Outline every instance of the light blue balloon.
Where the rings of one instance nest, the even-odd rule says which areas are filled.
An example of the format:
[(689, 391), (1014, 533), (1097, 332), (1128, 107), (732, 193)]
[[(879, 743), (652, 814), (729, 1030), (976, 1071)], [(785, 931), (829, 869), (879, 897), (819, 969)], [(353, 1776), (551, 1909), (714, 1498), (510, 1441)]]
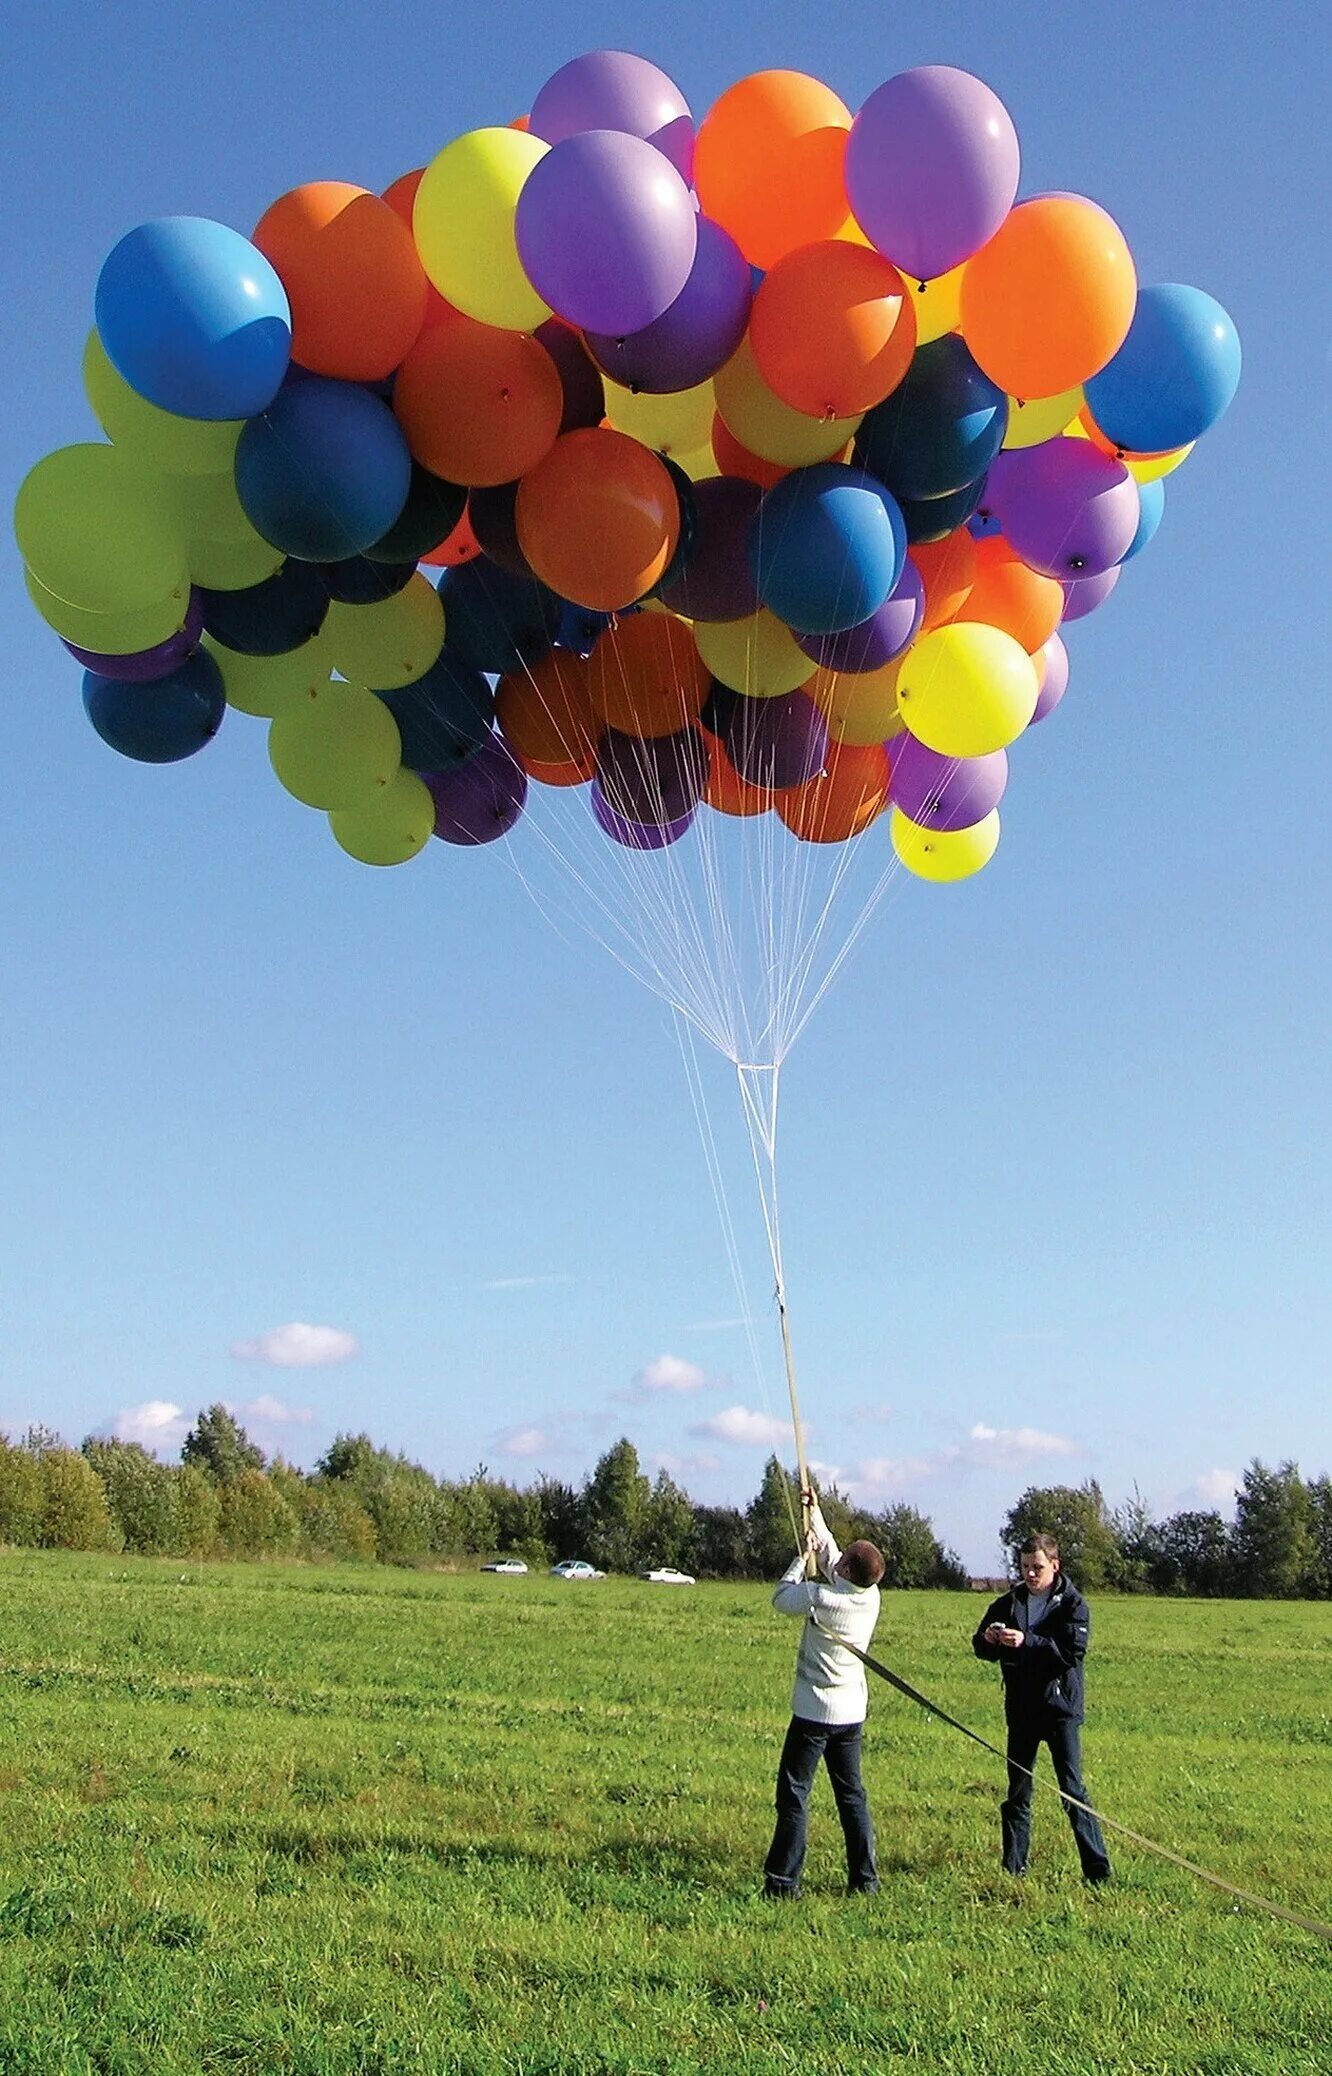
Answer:
[(1165, 483), (1159, 479), (1139, 485), (1140, 509), (1139, 523), (1133, 539), (1121, 560), (1126, 563), (1147, 546), (1159, 528), (1165, 507)]
[(900, 577), (907, 552), (906, 526), (896, 500), (873, 476), (833, 461), (791, 471), (766, 494), (749, 527), (750, 570), (761, 602), (799, 634), (828, 635), (860, 625), (884, 603)]
[(1177, 283), (1140, 289), (1129, 334), (1107, 366), (1084, 384), (1085, 399), (1096, 424), (1109, 440), (1129, 452), (1160, 454), (1194, 441), (1220, 418), (1236, 392), (1241, 372), (1241, 347), (1233, 322), (1222, 306), (1202, 290)]

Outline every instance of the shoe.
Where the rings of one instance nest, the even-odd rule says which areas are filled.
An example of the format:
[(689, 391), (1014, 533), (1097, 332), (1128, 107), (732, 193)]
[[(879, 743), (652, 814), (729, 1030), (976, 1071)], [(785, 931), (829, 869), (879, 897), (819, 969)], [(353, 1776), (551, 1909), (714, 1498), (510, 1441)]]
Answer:
[(764, 1887), (762, 1893), (766, 1899), (782, 1901), (796, 1901), (800, 1899), (800, 1891), (798, 1887), (765, 1879)]
[(872, 1883), (854, 1884), (848, 1885), (847, 1896), (876, 1896), (879, 1892), (879, 1883), (876, 1881)]
[(1112, 1879), (1112, 1870), (1107, 1866), (1103, 1871), (1095, 1872), (1084, 1872), (1083, 1877), (1084, 1886), (1096, 1888), (1108, 1885)]

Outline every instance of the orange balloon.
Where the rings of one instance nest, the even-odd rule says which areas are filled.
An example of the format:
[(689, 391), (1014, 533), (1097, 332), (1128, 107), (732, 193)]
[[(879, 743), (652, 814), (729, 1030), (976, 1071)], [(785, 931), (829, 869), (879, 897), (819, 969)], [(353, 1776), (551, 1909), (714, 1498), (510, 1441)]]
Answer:
[(579, 762), (592, 753), (602, 724), (594, 703), (588, 661), (567, 650), (552, 650), (527, 671), (503, 675), (496, 692), (497, 716), (506, 739), (522, 760), (531, 759), (544, 766), (562, 766)]
[(922, 579), (925, 589), (925, 608), (918, 636), (956, 618), (975, 581), (977, 544), (964, 525), (939, 542), (913, 544), (907, 552)]
[(469, 487), (487, 487), (512, 482), (532, 469), (553, 448), (564, 408), (564, 391), (554, 362), (542, 344), (529, 334), (488, 326), (461, 315), (422, 334), (399, 369), (392, 404), (413, 456), (432, 472)]
[(1062, 617), (1064, 597), (1060, 582), (1033, 570), (1020, 559), (1003, 536), (990, 536), (975, 543), (975, 577), (970, 591), (951, 618), (986, 623), (1011, 635), (1033, 656), (1056, 630)]
[(718, 413), (714, 415), (711, 437), (712, 450), (718, 467), (723, 475), (740, 476), (768, 490), (790, 472), (788, 468), (755, 456), (737, 440)]
[(1077, 195), (1051, 194), (1017, 204), (994, 237), (966, 264), (961, 291), (962, 330), (969, 350), (987, 375), (1019, 400), (1054, 396), (1087, 380), (1107, 364), (1126, 338), (1136, 308), (1137, 278), (1131, 253), (1118, 225), (1098, 204)]
[(292, 310), (292, 357), (304, 368), (327, 376), (356, 381), (382, 380), (399, 366), (418, 336), (425, 312), (427, 280), (410, 233), (393, 207), (361, 187), (338, 181), (318, 181), (295, 188), (270, 206), (255, 229), (252, 242), (268, 259), (282, 280)]
[(686, 623), (672, 614), (644, 613), (627, 617), (599, 638), (588, 660), (592, 702), (605, 724), (622, 732), (653, 738), (677, 732), (697, 718), (708, 695), (711, 680)]
[(438, 567), (454, 567), (473, 560), (482, 552), (473, 530), (468, 512), (464, 508), (464, 513), (451, 533), (436, 547), (420, 557), (420, 562)]
[(584, 758), (566, 763), (545, 763), (517, 753), (518, 761), (525, 773), (541, 784), (562, 788), (577, 786), (590, 780), (595, 774), (596, 765), (595, 754), (590, 751)]
[(388, 204), (402, 220), (410, 231), (412, 227), (412, 215), (417, 191), (424, 173), (424, 166), (409, 170), (400, 176), (383, 191), (381, 199)]
[[(535, 467), (510, 470), (506, 480), (522, 475), (515, 508), (518, 540), (534, 572), (561, 597), (596, 611), (617, 613), (638, 600), (657, 582), (676, 550), (681, 510), (672, 480), (662, 460), (629, 435), (602, 426), (575, 430), (558, 438)], [(556, 375), (556, 424), (563, 409), (563, 392)]]
[(841, 842), (859, 834), (882, 813), (887, 803), (890, 761), (882, 744), (863, 745), (830, 744), (824, 770), (801, 785), (776, 794), (776, 809), (783, 822), (802, 840), (822, 843)]
[(749, 340), (761, 376), (775, 394), (794, 409), (817, 418), (849, 418), (882, 401), (903, 380), (916, 346), (916, 316), (911, 296), (896, 266), (869, 248), (829, 238), (787, 254), (764, 277), (751, 310)]
[(751, 263), (767, 269), (797, 247), (836, 236), (850, 214), (844, 182), (844, 161), (851, 116), (844, 103), (824, 84), (798, 71), (772, 70), (753, 74), (726, 90), (698, 128), (692, 174), (702, 213), (727, 229)]
[(710, 755), (710, 769), (703, 797), (706, 803), (717, 811), (736, 817), (750, 817), (764, 812), (773, 805), (775, 795), (768, 789), (755, 786), (740, 776), (721, 742), (704, 729), (703, 733), (708, 744)]

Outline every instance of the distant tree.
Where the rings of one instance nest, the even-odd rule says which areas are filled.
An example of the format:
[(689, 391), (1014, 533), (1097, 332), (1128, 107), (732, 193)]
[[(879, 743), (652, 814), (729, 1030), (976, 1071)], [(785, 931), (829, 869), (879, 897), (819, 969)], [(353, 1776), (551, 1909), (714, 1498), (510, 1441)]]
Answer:
[(1183, 1510), (1157, 1526), (1157, 1548), (1150, 1581), (1155, 1592), (1174, 1593), (1194, 1597), (1220, 1597), (1232, 1591), (1234, 1570), (1230, 1531), (1219, 1513), (1214, 1510)]
[(650, 1522), (651, 1487), (641, 1470), (635, 1445), (623, 1437), (600, 1457), (580, 1496), (580, 1526), (587, 1556), (597, 1565), (609, 1571), (632, 1573), (643, 1561)]
[(142, 1554), (167, 1554), (179, 1550), (178, 1486), (174, 1468), (163, 1464), (139, 1444), (90, 1435), (82, 1444), (82, 1454), (101, 1481), (109, 1510), (127, 1551)]
[(121, 1547), (122, 1538), (108, 1507), (105, 1490), (94, 1469), (78, 1451), (62, 1447), (44, 1447), (37, 1460), (42, 1492), (42, 1514), (39, 1540), (42, 1547), (75, 1550), (115, 1550)]
[(536, 1489), (521, 1490), (506, 1482), (491, 1481), (487, 1488), (496, 1528), (494, 1547), (497, 1551), (517, 1555), (534, 1564), (543, 1565), (549, 1560), (543, 1529), (541, 1501)]
[(450, 1497), (458, 1488), (441, 1488), (428, 1471), (401, 1455), (376, 1446), (368, 1436), (340, 1434), (317, 1465), (318, 1474), (352, 1490), (373, 1525), (377, 1553), (381, 1561), (403, 1563), (426, 1557), (445, 1548), (463, 1547), (464, 1525), (461, 1514), (453, 1516)]
[(493, 1553), (499, 1546), (499, 1514), (495, 1501), (494, 1489), (484, 1465), (479, 1465), (470, 1478), (456, 1489), (456, 1499), (460, 1510), (463, 1550), (472, 1554)]
[(230, 1557), (261, 1558), (287, 1554), (294, 1550), (299, 1534), (297, 1518), (275, 1482), (263, 1472), (250, 1467), (221, 1485), (219, 1535), (222, 1548)]
[(362, 1433), (354, 1436), (344, 1433), (339, 1433), (316, 1466), (317, 1473), (326, 1479), (354, 1481), (371, 1471), (382, 1454), (368, 1435)]
[(830, 1533), (840, 1548), (845, 1548), (857, 1535), (857, 1511), (848, 1496), (833, 1483), (818, 1491), (820, 1508)]
[(1256, 1459), (1247, 1468), (1236, 1500), (1237, 1514), (1233, 1542), (1238, 1591), (1257, 1598), (1297, 1598), (1308, 1592), (1319, 1571), (1319, 1554), (1314, 1501), (1294, 1462), (1285, 1462), (1273, 1471)]
[(1312, 1515), (1311, 1526), (1317, 1552), (1314, 1574), (1308, 1589), (1314, 1597), (1332, 1598), (1332, 1478), (1325, 1474), (1309, 1482), (1308, 1487)]
[(759, 1490), (746, 1511), (750, 1561), (759, 1576), (777, 1578), (790, 1566), (799, 1546), (801, 1517), (798, 1480), (782, 1466), (775, 1453), (766, 1462)]
[(1162, 1564), (1161, 1528), (1152, 1519), (1148, 1504), (1135, 1484), (1132, 1496), (1109, 1516), (1119, 1548), (1118, 1574), (1114, 1582), (1123, 1591), (1135, 1593), (1158, 1591), (1156, 1581)]
[(222, 1487), (234, 1483), (248, 1470), (263, 1471), (265, 1464), (264, 1452), (251, 1441), (240, 1424), (223, 1404), (216, 1403), (199, 1414), (195, 1425), (187, 1434), (181, 1453), (183, 1462), (198, 1465)]
[(854, 1522), (856, 1534), (876, 1543), (885, 1559), (884, 1588), (906, 1590), (930, 1587), (941, 1583), (945, 1568), (946, 1555), (929, 1519), (908, 1503), (899, 1502), (876, 1514), (859, 1513)]
[(695, 1510), (688, 1496), (663, 1467), (659, 1472), (652, 1488), (649, 1505), (644, 1554), (647, 1562), (692, 1570), (696, 1562), (695, 1531)]
[(178, 1533), (177, 1549), (180, 1554), (198, 1558), (209, 1557), (217, 1552), (220, 1529), (220, 1506), (219, 1487), (197, 1463), (184, 1463), (173, 1472)]
[(371, 1561), (377, 1556), (373, 1522), (348, 1483), (317, 1476), (304, 1481), (298, 1497), (283, 1492), (298, 1517), (301, 1554), (337, 1560)]
[(1029, 1534), (1044, 1532), (1053, 1535), (1059, 1544), (1062, 1564), (1076, 1584), (1088, 1591), (1117, 1586), (1122, 1574), (1122, 1556), (1115, 1528), (1098, 1483), (1091, 1479), (1080, 1487), (1027, 1488), (1011, 1509), (1002, 1526), (1001, 1537), (1014, 1562), (1019, 1545)]
[(967, 1591), (970, 1586), (970, 1574), (958, 1555), (950, 1546), (940, 1546), (940, 1553), (934, 1576), (929, 1583), (940, 1590), (953, 1591)]
[(699, 1576), (717, 1579), (740, 1579), (754, 1577), (754, 1571), (746, 1518), (737, 1508), (723, 1506), (695, 1506), (694, 1511), (694, 1568)]
[(572, 1485), (543, 1474), (538, 1480), (535, 1491), (539, 1509), (542, 1541), (551, 1562), (557, 1562), (579, 1556), (580, 1523), (579, 1497)]
[(10, 1443), (6, 1437), (0, 1435), (0, 1543), (16, 1546), (35, 1546), (40, 1538), (43, 1507), (41, 1471), (29, 1451)]

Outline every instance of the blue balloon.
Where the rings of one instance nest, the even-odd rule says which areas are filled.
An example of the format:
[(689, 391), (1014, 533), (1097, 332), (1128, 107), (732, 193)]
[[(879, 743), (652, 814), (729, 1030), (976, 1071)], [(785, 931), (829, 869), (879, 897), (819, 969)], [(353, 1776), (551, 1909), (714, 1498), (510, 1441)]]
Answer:
[(84, 673), (83, 700), (89, 719), (101, 739), (123, 756), (147, 763), (179, 762), (205, 747), (220, 727), (226, 708), (224, 684), (216, 662), (205, 650), (199, 650), (167, 677), (145, 684)]
[(985, 473), (1002, 445), (1008, 423), (1008, 401), (1004, 391), (979, 369), (961, 336), (951, 333), (918, 348), (900, 385), (883, 401), (867, 412), (856, 435), (855, 456), (901, 500), (916, 502), (955, 493)]
[(987, 480), (983, 477), (951, 494), (922, 501), (899, 501), (909, 544), (923, 544), (937, 542), (969, 521), (982, 505)]
[(396, 594), (406, 587), (417, 568), (416, 562), (388, 563), (358, 555), (341, 561), (316, 565), (332, 600), (349, 604), (373, 604)]
[(411, 483), (411, 460), (403, 433), (387, 404), (357, 384), (312, 376), (285, 387), (261, 416), (252, 418), (241, 433), (234, 464), (238, 498), (256, 531), (290, 556), (317, 563), (345, 560), (375, 545), (401, 515)]
[(439, 546), (455, 529), (467, 505), (467, 490), (435, 475), (413, 461), (408, 496), (400, 514), (384, 536), (365, 551), (370, 560), (396, 562), (420, 558)]
[(246, 655), (280, 655), (301, 646), (320, 631), (329, 609), (329, 591), (320, 571), (311, 564), (289, 560), (271, 577), (258, 584), (235, 591), (202, 590), (204, 628), (219, 644)]
[(901, 575), (907, 544), (906, 528), (894, 497), (873, 477), (835, 461), (791, 471), (766, 493), (749, 527), (750, 570), (761, 602), (796, 631), (809, 635), (834, 633), (861, 624), (883, 604)]
[(567, 602), (563, 604), (556, 635), (557, 645), (583, 657), (590, 655), (597, 642), (610, 626), (615, 616)]
[(1165, 507), (1165, 485), (1160, 479), (1139, 484), (1140, 513), (1137, 530), (1131, 543), (1120, 560), (1125, 563), (1147, 546), (1159, 528)]
[(561, 623), (564, 603), (536, 579), (520, 577), (480, 556), (464, 564), (443, 570), (437, 589), (445, 610), (446, 651), (455, 661), (485, 673), (502, 675), (534, 662), (550, 650)]
[(151, 221), (124, 235), (102, 266), (95, 294), (95, 324), (109, 359), (132, 389), (158, 407), (183, 416), (209, 420), (246, 419), (267, 408), (282, 383), (290, 357), (291, 315), (285, 290), (274, 268), (250, 241), (225, 225), (201, 218), (179, 215)]
[(403, 687), (376, 692), (398, 722), (402, 743), (402, 764), (417, 773), (452, 770), (474, 752), (490, 735), (495, 713), (495, 695), (485, 676), (444, 652), (420, 678)]
[(1234, 324), (1222, 306), (1202, 290), (1178, 284), (1166, 284), (1140, 289), (1129, 334), (1107, 366), (1084, 384), (1085, 399), (1095, 423), (1107, 438), (1128, 452), (1155, 453), (1168, 451), (1193, 441), (1217, 421), (1235, 394), (1241, 371), (1241, 347)]

